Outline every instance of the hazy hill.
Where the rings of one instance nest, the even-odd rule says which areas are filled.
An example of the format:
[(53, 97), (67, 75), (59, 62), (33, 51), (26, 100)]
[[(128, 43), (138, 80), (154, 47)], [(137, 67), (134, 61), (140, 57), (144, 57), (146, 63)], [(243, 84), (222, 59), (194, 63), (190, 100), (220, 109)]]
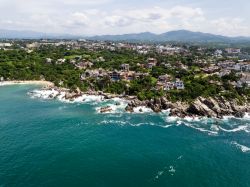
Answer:
[(218, 42), (229, 43), (246, 42), (250, 42), (250, 37), (230, 37), (199, 32), (195, 32), (184, 30), (180, 30), (176, 31), (172, 31), (157, 35), (158, 34), (149, 33), (149, 32), (134, 34), (114, 35), (106, 35), (90, 37), (88, 39), (96, 40), (100, 40), (121, 41), (148, 41), (165, 42), (169, 41), (178, 42), (197, 42), (201, 43), (208, 42)]
[(9, 39), (75, 39), (84, 38), (92, 40), (109, 41), (118, 41), (151, 42), (184, 42), (207, 43), (250, 43), (250, 37), (230, 37), (199, 32), (195, 32), (184, 30), (172, 31), (161, 34), (156, 34), (148, 32), (138, 33), (133, 34), (113, 35), (104, 35), (88, 37), (74, 35), (66, 34), (56, 34), (46, 33), (31, 31), (26, 31), (8, 30), (0, 29), (0, 38)]

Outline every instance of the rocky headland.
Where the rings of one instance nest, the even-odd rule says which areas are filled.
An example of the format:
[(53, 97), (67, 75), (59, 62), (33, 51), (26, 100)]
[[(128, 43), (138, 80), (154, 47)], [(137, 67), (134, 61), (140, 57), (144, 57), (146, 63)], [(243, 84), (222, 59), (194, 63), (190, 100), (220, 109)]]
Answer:
[(170, 116), (181, 117), (179, 118), (192, 117), (200, 117), (219, 118), (223, 118), (223, 116), (233, 116), (238, 118), (242, 118), (245, 114), (250, 112), (250, 103), (247, 101), (241, 104), (235, 99), (229, 100), (220, 96), (212, 98), (208, 98), (200, 97), (190, 103), (182, 102), (177, 102), (175, 103), (171, 102), (165, 98), (160, 98), (147, 101), (131, 100), (126, 109), (127, 112), (133, 112), (133, 109), (139, 106), (145, 106), (151, 108), (155, 112), (160, 112), (163, 110), (170, 110)]
[[(78, 89), (73, 91), (68, 89), (51, 86), (42, 89), (51, 91), (56, 91), (57, 94), (53, 94), (49, 95), (49, 99), (55, 99), (62, 96), (64, 100), (72, 101), (84, 95), (96, 96), (100, 96), (102, 100), (108, 100), (118, 98), (126, 100), (128, 104), (125, 109), (128, 112), (133, 113), (136, 108), (145, 107), (152, 109), (152, 111), (158, 113), (164, 110), (169, 110), (170, 116), (182, 118), (189, 117), (198, 117), (219, 118), (223, 118), (223, 116), (233, 116), (238, 118), (242, 118), (246, 113), (250, 113), (250, 103), (246, 97), (245, 102), (241, 103), (236, 99), (227, 99), (221, 96), (215, 97), (203, 98), (205, 97), (199, 97), (195, 100), (191, 102), (172, 102), (164, 97), (150, 100), (141, 101), (135, 96), (128, 96), (105, 93), (98, 91), (91, 91), (83, 92)], [(107, 106), (100, 109), (101, 114), (102, 113), (110, 112), (112, 109)]]

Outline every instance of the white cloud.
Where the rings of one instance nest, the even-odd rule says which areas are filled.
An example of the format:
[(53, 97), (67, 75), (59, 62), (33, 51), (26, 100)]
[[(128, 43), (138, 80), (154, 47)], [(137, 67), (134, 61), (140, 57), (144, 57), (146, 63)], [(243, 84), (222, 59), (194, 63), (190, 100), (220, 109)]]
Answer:
[(132, 24), (134, 20), (123, 16), (116, 15), (114, 16), (107, 16), (104, 21), (104, 22), (107, 26), (116, 27), (121, 27), (128, 26)]
[(159, 6), (152, 6), (150, 7), (141, 3), (140, 7), (132, 8), (131, 7), (121, 8), (112, 5), (117, 3), (113, 0), (44, 0), (40, 1), (32, 0), (0, 0), (0, 28), (31, 30), (46, 32), (81, 34), (93, 35), (100, 34), (118, 34), (140, 32), (151, 31), (149, 32), (162, 33), (170, 30), (185, 29), (196, 31), (208, 32), (226, 35), (250, 35), (250, 23), (240, 18), (223, 17), (218, 14), (216, 19), (209, 17), (209, 12), (199, 7), (182, 5), (174, 6), (167, 5)]
[(214, 28), (216, 32), (220, 34), (224, 34), (226, 32), (227, 35), (237, 36), (242, 35), (249, 35), (249, 30), (247, 25), (245, 24), (243, 19), (239, 18), (221, 18), (211, 21), (211, 24)]
[(90, 21), (88, 17), (85, 13), (77, 12), (76, 12), (72, 14), (70, 20), (69, 19), (68, 24), (70, 24), (76, 26), (86, 26)]
[[(180, 25), (184, 26), (191, 25), (191, 21), (194, 20), (197, 22), (200, 20), (204, 20), (203, 13), (201, 9), (197, 8), (183, 7), (178, 6), (169, 9), (157, 7), (140, 9), (122, 10), (116, 10), (112, 12), (105, 13), (104, 21), (100, 18), (100, 24), (110, 29), (110, 25), (113, 30), (117, 30), (122, 27), (124, 33), (129, 30), (138, 32), (149, 31), (159, 33), (169, 30), (178, 28)], [(125, 26), (128, 29), (124, 29)]]
[(187, 19), (196, 17), (200, 17), (203, 16), (203, 11), (199, 8), (195, 8), (180, 6), (179, 6), (172, 8), (170, 11), (171, 18), (172, 17), (177, 17), (183, 19)]
[(111, 0), (81, 0), (83, 1), (75, 0), (69, 0), (71, 1), (65, 0), (53, 0), (56, 1), (59, 3), (62, 3), (66, 5), (78, 5), (76, 6), (83, 5), (101, 5), (103, 4), (110, 3), (113, 1)]

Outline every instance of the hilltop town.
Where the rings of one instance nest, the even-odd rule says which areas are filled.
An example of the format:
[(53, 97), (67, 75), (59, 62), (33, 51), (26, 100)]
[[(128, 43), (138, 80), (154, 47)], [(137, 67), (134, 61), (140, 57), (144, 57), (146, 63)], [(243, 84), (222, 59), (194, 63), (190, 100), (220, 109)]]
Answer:
[[(127, 110), (132, 112), (134, 107), (138, 105), (147, 105), (157, 112), (167, 108), (179, 108), (178, 111), (182, 110), (181, 114), (175, 111), (174, 115), (181, 116), (191, 114), (216, 117), (226, 114), (230, 114), (240, 116), (248, 110), (250, 97), (250, 48), (218, 47), (207, 47), (188, 44), (173, 44), (169, 43), (163, 44), (130, 43), (120, 42), (110, 42), (90, 41), (84, 40), (4, 40), (0, 42), (0, 81), (11, 80), (45, 80), (53, 82), (57, 87), (70, 89), (73, 97), (81, 92), (96, 93), (108, 93), (126, 97), (135, 97), (137, 101), (133, 101), (128, 105)], [(223, 101), (234, 102), (224, 107), (224, 113), (214, 109), (215, 101), (211, 102), (212, 99)], [(237, 105), (242, 106), (241, 109), (233, 108)], [(185, 107), (180, 109), (179, 105), (184, 106), (185, 102)], [(209, 108), (210, 114), (206, 113)], [(221, 105), (216, 108), (223, 108)], [(169, 107), (169, 102), (173, 104)], [(218, 105), (222, 102), (217, 102)], [(194, 106), (195, 101), (197, 105)]]

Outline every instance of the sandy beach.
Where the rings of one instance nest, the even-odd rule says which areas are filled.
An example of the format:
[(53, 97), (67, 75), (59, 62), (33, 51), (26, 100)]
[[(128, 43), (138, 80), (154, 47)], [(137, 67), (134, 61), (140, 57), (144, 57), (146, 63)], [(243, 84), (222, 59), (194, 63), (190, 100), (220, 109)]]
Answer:
[(49, 86), (54, 86), (54, 83), (48, 81), (36, 80), (22, 81), (18, 80), (14, 80), (12, 81), (4, 81), (0, 82), (0, 86), (11, 85), (19, 84), (26, 85), (28, 84), (33, 85), (39, 85), (46, 86), (51, 87)]

